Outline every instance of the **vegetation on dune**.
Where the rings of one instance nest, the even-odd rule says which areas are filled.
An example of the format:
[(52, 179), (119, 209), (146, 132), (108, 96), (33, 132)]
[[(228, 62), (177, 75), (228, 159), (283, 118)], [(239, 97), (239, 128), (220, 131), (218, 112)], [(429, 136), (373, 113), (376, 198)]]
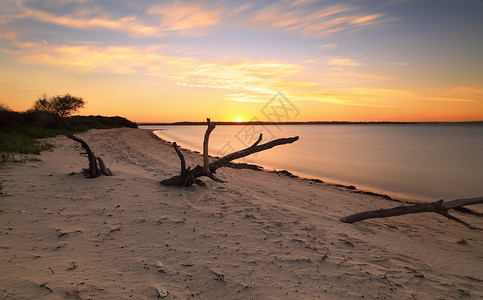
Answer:
[(45, 94), (38, 98), (34, 104), (33, 109), (36, 111), (40, 111), (47, 112), (53, 115), (55, 118), (57, 120), (70, 115), (86, 105), (86, 102), (80, 97), (76, 97), (71, 95), (67, 93), (68, 94), (54, 96), (50, 98)]
[(73, 113), (85, 106), (86, 102), (81, 98), (66, 94), (49, 98), (45, 95), (37, 99), (32, 108), (24, 112), (14, 112), (5, 105), (0, 103), (0, 152), (11, 152), (40, 154), (41, 151), (51, 149), (54, 145), (39, 142), (38, 139), (52, 137), (62, 134), (69, 134), (86, 131), (90, 129), (104, 129), (122, 127), (138, 128), (136, 124), (124, 118), (120, 117), (88, 116), (69, 116)]

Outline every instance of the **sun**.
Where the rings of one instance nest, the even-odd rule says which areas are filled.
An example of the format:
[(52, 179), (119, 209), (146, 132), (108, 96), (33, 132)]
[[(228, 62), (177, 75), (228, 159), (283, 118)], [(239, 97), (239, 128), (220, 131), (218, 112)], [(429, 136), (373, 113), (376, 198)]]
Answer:
[(238, 122), (243, 122), (243, 119), (239, 117), (238, 117), (234, 119), (234, 122), (240, 123)]

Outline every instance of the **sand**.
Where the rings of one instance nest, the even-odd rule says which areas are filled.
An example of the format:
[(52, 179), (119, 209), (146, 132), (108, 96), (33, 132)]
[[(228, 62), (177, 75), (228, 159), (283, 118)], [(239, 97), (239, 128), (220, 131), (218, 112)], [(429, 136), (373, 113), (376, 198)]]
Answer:
[[(345, 224), (338, 221), (343, 216), (360, 211), (399, 205), (380, 197), (355, 193), (346, 188), (289, 177), (269, 172), (221, 168), (217, 176), (229, 182), (217, 183), (207, 179), (208, 187), (163, 187), (158, 182), (179, 172), (179, 161), (171, 145), (156, 138), (148, 130), (124, 129), (94, 130), (77, 135), (87, 141), (96, 154), (102, 157), (115, 176), (85, 179), (80, 170), (87, 166), (87, 158), (80, 156), (80, 144), (63, 137), (48, 139), (56, 148), (40, 155), (41, 162), (11, 163), (0, 169), (5, 188), (0, 198), (0, 299), (155, 299), (158, 295), (158, 288), (163, 288), (169, 293), (166, 299), (401, 299), (481, 299), (483, 295), (483, 232), (471, 230), (436, 214), (429, 213), (363, 221), (355, 224)], [(483, 228), (483, 220), (478, 216), (454, 213), (473, 225)], [(203, 162), (199, 154), (183, 151), (189, 166)], [(268, 151), (284, 151), (282, 146)]]

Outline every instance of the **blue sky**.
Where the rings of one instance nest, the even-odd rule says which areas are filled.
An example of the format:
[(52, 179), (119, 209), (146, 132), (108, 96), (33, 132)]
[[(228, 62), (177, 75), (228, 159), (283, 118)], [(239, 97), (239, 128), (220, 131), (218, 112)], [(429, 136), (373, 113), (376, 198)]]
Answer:
[(121, 115), (139, 121), (203, 120), (207, 116), (220, 120), (248, 119), (279, 90), (298, 106), (301, 113), (296, 120), (407, 121), (446, 121), (483, 119), (483, 1), (463, 0), (311, 1), (173, 1), (3, 0), (0, 6), (0, 101), (13, 109), (26, 110), (43, 92), (52, 95), (68, 92), (85, 98), (89, 102), (84, 114)]

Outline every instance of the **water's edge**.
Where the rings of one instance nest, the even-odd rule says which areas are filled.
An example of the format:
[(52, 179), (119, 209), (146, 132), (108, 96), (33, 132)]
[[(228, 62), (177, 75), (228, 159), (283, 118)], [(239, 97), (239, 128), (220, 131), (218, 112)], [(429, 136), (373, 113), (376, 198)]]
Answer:
[[(274, 173), (294, 179), (298, 179), (316, 183), (320, 183), (331, 186), (335, 188), (342, 188), (351, 193), (369, 195), (382, 198), (386, 200), (401, 203), (412, 204), (430, 201), (432, 199), (422, 199), (403, 194), (386, 191), (378, 192), (374, 189), (363, 187), (361, 188), (346, 182), (336, 182), (336, 181), (324, 178), (313, 177), (309, 175), (284, 169), (280, 170), (272, 167), (268, 168), (262, 165), (250, 163), (251, 164), (237, 162), (235, 159), (234, 164), (239, 166), (235, 168), (244, 169), (250, 169), (258, 171)], [(162, 131), (158, 129), (146, 129), (151, 131), (153, 138), (160, 139), (163, 143), (171, 144), (176, 141), (171, 141), (166, 137), (154, 132), (157, 131)], [(196, 154), (202, 157), (202, 153), (195, 149), (191, 149), (184, 145), (182, 146), (178, 144), (178, 147), (183, 150)], [(220, 158), (218, 157), (214, 157), (210, 155), (211, 158)]]
[[(483, 178), (483, 126), (427, 125), (376, 125), (354, 126), (278, 126), (221, 126), (210, 135), (210, 153), (212, 157), (220, 157), (250, 146), (263, 133), (264, 141), (296, 136), (300, 137), (297, 142), (287, 145), (282, 145), (274, 150), (258, 152), (237, 161), (261, 166), (266, 170), (287, 170), (291, 173), (303, 178), (313, 178), (337, 185), (348, 186), (357, 186), (359, 190), (364, 190), (386, 195), (398, 199), (430, 202), (442, 199), (449, 200), (481, 196), (483, 192), (481, 185)], [(205, 131), (205, 126), (140, 126), (158, 134), (164, 141), (175, 141), (184, 148), (202, 152), (202, 137)]]

